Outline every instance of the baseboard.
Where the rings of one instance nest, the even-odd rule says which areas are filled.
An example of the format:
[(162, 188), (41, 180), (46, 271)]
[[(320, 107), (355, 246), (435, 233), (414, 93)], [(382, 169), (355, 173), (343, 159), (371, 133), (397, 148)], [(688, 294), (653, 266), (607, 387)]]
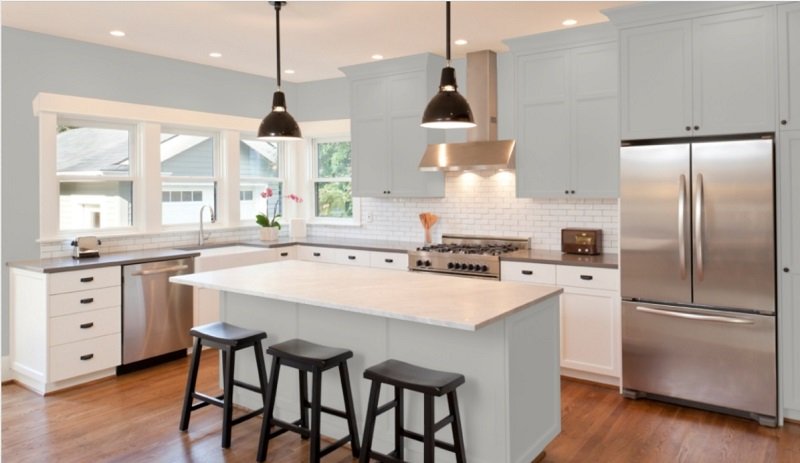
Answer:
[(562, 367), (560, 372), (562, 376), (587, 382), (593, 383), (619, 388), (620, 384), (620, 378), (599, 374), (586, 372)]
[(787, 408), (784, 408), (784, 421), (793, 422), (791, 423), (800, 424), (800, 410), (796, 410)]
[(0, 373), (0, 382), (4, 383), (12, 380), (13, 379), (10, 368), (10, 360), (9, 356), (2, 356), (2, 369)]

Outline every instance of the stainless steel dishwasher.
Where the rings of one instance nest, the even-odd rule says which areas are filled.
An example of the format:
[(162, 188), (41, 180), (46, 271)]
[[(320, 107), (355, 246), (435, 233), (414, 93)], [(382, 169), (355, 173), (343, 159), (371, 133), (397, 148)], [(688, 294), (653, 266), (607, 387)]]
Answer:
[(193, 296), (192, 287), (170, 283), (168, 279), (172, 276), (193, 273), (193, 258), (184, 258), (122, 266), (123, 286), (122, 365), (117, 372), (127, 372), (126, 366), (134, 363), (141, 364), (143, 360), (156, 358), (168, 354), (185, 355), (186, 348), (191, 347), (191, 337), (189, 333), (193, 322)]

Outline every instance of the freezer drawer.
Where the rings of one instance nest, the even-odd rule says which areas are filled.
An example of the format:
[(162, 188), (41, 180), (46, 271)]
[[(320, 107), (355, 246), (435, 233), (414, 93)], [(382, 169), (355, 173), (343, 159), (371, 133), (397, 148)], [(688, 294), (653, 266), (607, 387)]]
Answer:
[(644, 304), (622, 301), (623, 390), (643, 392), (773, 417), (777, 416), (777, 409), (775, 317), (653, 304)]

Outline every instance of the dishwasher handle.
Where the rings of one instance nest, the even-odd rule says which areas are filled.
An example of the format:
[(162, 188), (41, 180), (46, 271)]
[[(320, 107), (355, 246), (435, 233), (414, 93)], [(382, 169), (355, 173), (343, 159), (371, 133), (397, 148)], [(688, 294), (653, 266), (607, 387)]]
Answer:
[(167, 273), (189, 269), (189, 265), (176, 265), (174, 266), (157, 269), (147, 270), (143, 270), (131, 273), (132, 276), (146, 276), (156, 274), (160, 274)]

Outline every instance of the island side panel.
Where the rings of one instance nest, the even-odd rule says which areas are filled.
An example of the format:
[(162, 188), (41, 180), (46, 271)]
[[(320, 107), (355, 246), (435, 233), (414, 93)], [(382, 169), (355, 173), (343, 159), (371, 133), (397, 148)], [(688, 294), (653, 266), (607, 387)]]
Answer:
[(516, 313), (505, 319), (505, 327), (507, 347), (507, 367), (508, 401), (505, 407), (509, 412), (508, 420), (510, 457), (508, 461), (515, 463), (529, 463), (561, 432), (559, 297), (555, 296), (537, 304), (534, 309)]

